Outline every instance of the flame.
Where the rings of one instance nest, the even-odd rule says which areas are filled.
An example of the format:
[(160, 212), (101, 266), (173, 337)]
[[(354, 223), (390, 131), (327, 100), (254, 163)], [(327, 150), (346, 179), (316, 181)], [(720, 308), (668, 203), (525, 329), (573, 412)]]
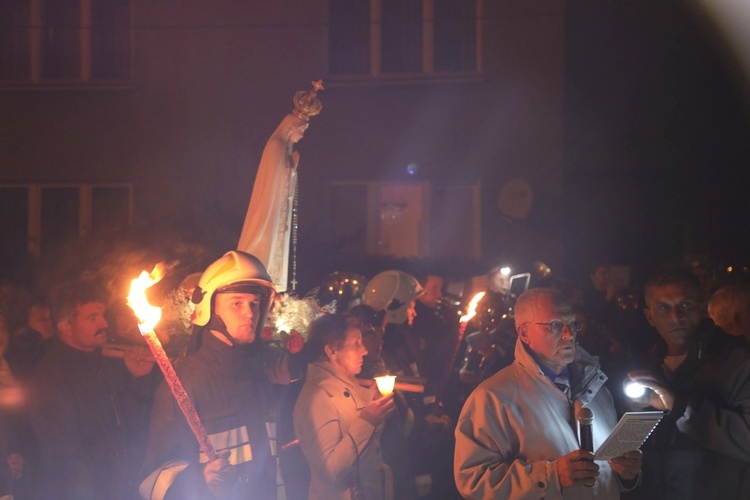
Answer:
[[(166, 262), (160, 262), (155, 265), (153, 270), (149, 275), (149, 279), (152, 280), (152, 285), (160, 281), (165, 277), (168, 266)], [(175, 267), (172, 264), (171, 267)]]
[(128, 305), (133, 311), (139, 322), (138, 326), (142, 335), (153, 332), (155, 327), (161, 318), (162, 313), (161, 308), (151, 305), (148, 301), (146, 297), (145, 291), (163, 278), (165, 269), (164, 263), (158, 263), (150, 274), (144, 270), (137, 279), (132, 280), (130, 292), (127, 298)]
[(473, 318), (476, 314), (476, 308), (478, 303), (484, 296), (486, 292), (482, 291), (474, 295), (469, 304), (467, 308), (467, 313), (460, 317), (460, 323), (466, 323)]

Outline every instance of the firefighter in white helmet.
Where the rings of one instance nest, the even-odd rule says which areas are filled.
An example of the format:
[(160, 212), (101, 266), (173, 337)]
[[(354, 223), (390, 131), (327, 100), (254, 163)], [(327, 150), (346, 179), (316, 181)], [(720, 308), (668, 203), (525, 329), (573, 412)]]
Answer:
[[(396, 392), (396, 404), (398, 412), (393, 420), (400, 423), (403, 435), (385, 436), (398, 430), (387, 427), (384, 432), (383, 457), (393, 470), (394, 492), (396, 498), (405, 497), (420, 484), (425, 488), (425, 482), (432, 484), (432, 498), (454, 497), (455, 489), (451, 484), (451, 475), (448, 471), (448, 485), (444, 485), (438, 472), (445, 476), (446, 467), (438, 468), (437, 455), (450, 457), (447, 470), (451, 472), (452, 460), (450, 419), (437, 402), (429, 403), (424, 397), (427, 393), (418, 395)], [(397, 375), (402, 380), (429, 383), (423, 379), (417, 360), (416, 338), (410, 326), (416, 316), (415, 305), (416, 299), (424, 293), (424, 289), (414, 276), (398, 270), (389, 270), (377, 274), (368, 282), (364, 297), (364, 303), (377, 311), (384, 312), (384, 331), (382, 352), (381, 356), (389, 373)]]
[(280, 366), (271, 360), (275, 353), (259, 339), (266, 317), (273, 305), (276, 291), (262, 263), (252, 255), (237, 251), (230, 251), (209, 266), (202, 275), (192, 297), (196, 307), (193, 319), (195, 341), (187, 356), (175, 369), (199, 415), (211, 441), (221, 458), (211, 461), (201, 454), (197, 443), (167, 386), (160, 387), (154, 404), (147, 455), (140, 491), (142, 498), (174, 498), (187, 499), (210, 498), (276, 498), (276, 458), (272, 455), (266, 423), (271, 421), (270, 368)]
[[(192, 294), (192, 301), (195, 305), (195, 314), (191, 320), (194, 325), (207, 327), (214, 332), (219, 332), (232, 346), (244, 343), (252, 343), (263, 327), (267, 316), (273, 306), (276, 291), (269, 276), (260, 260), (250, 254), (237, 251), (230, 251), (213, 263), (205, 270)], [(242, 325), (254, 327), (232, 333), (228, 332), (226, 322), (231, 320), (231, 315), (223, 314), (216, 310), (218, 295), (231, 293), (249, 293), (257, 296), (257, 314), (253, 314), (250, 324)]]
[(424, 291), (418, 280), (414, 276), (398, 270), (390, 270), (379, 273), (368, 282), (364, 297), (364, 303), (377, 311), (385, 310), (385, 323), (397, 325), (407, 322), (410, 314), (413, 314), (414, 302)]
[(418, 280), (414, 276), (398, 270), (387, 270), (376, 275), (368, 282), (364, 296), (364, 303), (375, 310), (384, 312), (383, 359), (388, 369), (397, 375), (416, 377), (421, 377), (416, 361), (416, 351), (410, 340), (408, 333), (409, 326), (415, 317), (415, 301), (424, 291)]

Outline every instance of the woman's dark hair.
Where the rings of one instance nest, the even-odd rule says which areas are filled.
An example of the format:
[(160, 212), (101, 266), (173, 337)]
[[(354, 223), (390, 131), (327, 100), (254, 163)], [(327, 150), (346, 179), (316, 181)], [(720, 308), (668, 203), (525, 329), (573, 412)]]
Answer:
[(328, 315), (324, 315), (314, 320), (310, 325), (306, 346), (309, 360), (316, 361), (328, 359), (325, 350), (326, 346), (337, 348), (341, 348), (346, 340), (346, 332), (351, 326), (351, 319), (344, 315), (340, 314), (332, 314)]

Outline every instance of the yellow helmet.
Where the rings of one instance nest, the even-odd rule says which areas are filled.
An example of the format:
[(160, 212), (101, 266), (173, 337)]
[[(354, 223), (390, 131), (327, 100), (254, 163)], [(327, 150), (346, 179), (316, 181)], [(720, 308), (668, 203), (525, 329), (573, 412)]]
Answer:
[(417, 279), (413, 276), (398, 270), (390, 270), (379, 273), (368, 282), (364, 296), (364, 303), (377, 311), (386, 310), (386, 322), (396, 324), (401, 324), (407, 321), (407, 310), (410, 303), (422, 294), (424, 290)]
[(192, 323), (199, 326), (205, 326), (211, 318), (215, 294), (225, 292), (238, 292), (258, 294), (261, 298), (260, 312), (261, 316), (257, 323), (257, 334), (263, 329), (266, 317), (273, 305), (273, 300), (277, 293), (270, 277), (261, 261), (251, 254), (239, 251), (230, 251), (208, 266), (201, 276), (192, 296), (192, 301), (196, 306)]

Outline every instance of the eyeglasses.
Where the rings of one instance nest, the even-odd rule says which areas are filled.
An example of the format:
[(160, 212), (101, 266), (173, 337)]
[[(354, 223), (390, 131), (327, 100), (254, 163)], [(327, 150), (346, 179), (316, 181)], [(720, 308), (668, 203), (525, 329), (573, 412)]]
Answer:
[(555, 320), (546, 323), (542, 322), (528, 322), (524, 324), (532, 323), (531, 324), (541, 325), (549, 327), (551, 332), (555, 335), (561, 335), (565, 326), (568, 326), (569, 330), (574, 334), (580, 333), (583, 327), (583, 323), (579, 321), (575, 321), (565, 322), (561, 320)]

